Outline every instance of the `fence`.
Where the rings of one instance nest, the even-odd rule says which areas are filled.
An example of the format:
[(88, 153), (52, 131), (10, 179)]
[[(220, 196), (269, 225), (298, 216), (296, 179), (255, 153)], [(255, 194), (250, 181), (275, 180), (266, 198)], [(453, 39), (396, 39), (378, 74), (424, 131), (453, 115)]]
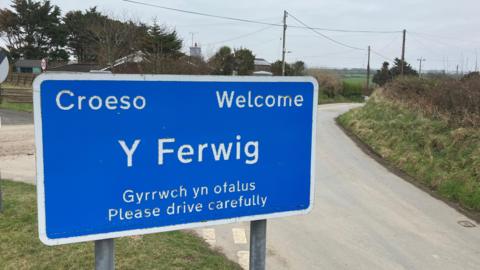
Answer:
[(0, 86), (0, 102), (19, 103), (32, 103), (33, 101), (32, 83), (37, 74), (23, 73), (10, 73), (7, 78), (5, 82)]
[(0, 102), (19, 103), (33, 103), (33, 93), (31, 88), (10, 88), (0, 87)]
[(20, 87), (31, 88), (32, 83), (37, 74), (27, 73), (17, 73), (11, 72), (8, 76), (4, 84), (12, 85)]

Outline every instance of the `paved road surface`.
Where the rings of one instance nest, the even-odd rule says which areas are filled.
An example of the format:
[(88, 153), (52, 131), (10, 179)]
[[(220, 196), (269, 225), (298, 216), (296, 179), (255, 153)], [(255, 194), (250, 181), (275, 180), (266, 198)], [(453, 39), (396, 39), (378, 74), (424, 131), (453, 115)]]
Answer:
[[(318, 110), (317, 163), (317, 174), (315, 206), (310, 215), (269, 220), (267, 242), (267, 269), (356, 269), (426, 269), (480, 269), (480, 227), (466, 228), (458, 224), (459, 221), (469, 221), (469, 219), (448, 206), (394, 175), (361, 151), (334, 123), (334, 118), (354, 105), (337, 104), (320, 106)], [(211, 245), (222, 250), (230, 258), (248, 266), (248, 223), (219, 226), (197, 230)]]
[[(315, 206), (310, 215), (268, 220), (267, 269), (325, 269), (329, 270), (346, 269), (427, 269), (480, 269), (480, 227), (467, 228), (459, 225), (458, 221), (470, 221), (466, 217), (391, 173), (361, 151), (334, 123), (334, 117), (356, 105), (335, 104), (320, 106), (318, 110), (317, 165), (317, 174)], [(0, 146), (5, 146), (0, 151), (0, 168), (23, 174), (21, 180), (33, 181), (33, 129), (31, 125), (5, 128), (0, 128)], [(220, 249), (230, 258), (237, 261), (244, 266), (248, 266), (248, 223), (240, 223), (195, 230), (214, 247)], [(3, 152), (6, 159), (17, 154), (26, 160), (17, 159), (8, 164), (1, 157)], [(13, 139), (5, 139), (9, 133)], [(20, 152), (11, 154), (11, 150)]]
[(20, 125), (33, 124), (33, 114), (31, 113), (25, 112), (21, 112), (3, 109), (0, 109), (0, 113), (1, 123), (3, 125)]

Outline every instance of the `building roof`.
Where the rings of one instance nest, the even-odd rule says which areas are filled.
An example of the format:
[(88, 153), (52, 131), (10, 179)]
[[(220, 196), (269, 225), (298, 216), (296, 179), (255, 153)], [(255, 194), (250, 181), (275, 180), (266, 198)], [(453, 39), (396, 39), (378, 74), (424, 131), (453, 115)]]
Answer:
[(252, 75), (257, 76), (273, 76), (273, 73), (266, 71), (257, 71), (252, 73), (254, 74)]
[(21, 60), (17, 60), (14, 65), (16, 67), (21, 67), (30, 68), (37, 67), (41, 67), (41, 60), (35, 60), (23, 59), (19, 59)]
[(259, 66), (270, 66), (271, 64), (269, 62), (262, 58), (255, 58), (254, 63), (254, 65)]
[(89, 64), (83, 63), (81, 64), (69, 64), (63, 65), (47, 69), (50, 71), (61, 71), (80, 72), (89, 72), (92, 70), (97, 70), (101, 67), (96, 64)]

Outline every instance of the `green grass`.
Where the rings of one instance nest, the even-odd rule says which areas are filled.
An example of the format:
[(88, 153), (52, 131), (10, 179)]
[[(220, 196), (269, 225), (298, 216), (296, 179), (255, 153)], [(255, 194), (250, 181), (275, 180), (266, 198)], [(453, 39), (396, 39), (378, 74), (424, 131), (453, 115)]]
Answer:
[(343, 81), (341, 91), (333, 96), (329, 96), (322, 88), (320, 85), (320, 88), (318, 100), (318, 104), (339, 103), (343, 103), (348, 102), (346, 103), (357, 102), (364, 102), (363, 91), (363, 86), (360, 84), (349, 82)]
[(480, 130), (471, 128), (453, 128), (443, 121), (428, 118), (395, 104), (376, 98), (371, 98), (363, 108), (355, 109), (340, 116), (338, 120), (341, 125), (351, 131), (393, 165), (401, 169), (443, 197), (454, 202), (458, 202), (462, 207), (476, 212), (480, 211)]
[[(87, 243), (73, 244), (51, 247), (43, 245), (38, 238), (37, 228), (36, 201), (35, 187), (31, 185), (2, 180), (1, 185), (4, 201), (4, 210), (0, 214), (0, 269), (94, 269), (94, 243)], [(240, 266), (228, 260), (218, 252), (210, 249), (206, 243), (196, 236), (187, 232), (176, 231), (172, 232), (146, 235), (137, 239), (129, 237), (116, 239), (116, 269), (241, 269)]]
[(5, 109), (20, 111), (31, 112), (33, 111), (33, 104), (29, 103), (14, 103), (3, 101), (0, 104), (0, 108)]
[(20, 85), (8, 83), (6, 83), (5, 82), (0, 85), (3, 88), (9, 88), (26, 89), (31, 89), (31, 83), (30, 85), (26, 85), (20, 84)]
[(360, 76), (358, 77), (344, 77), (342, 81), (348, 83), (355, 84), (363, 86), (365, 84), (366, 80), (366, 76)]
[(318, 100), (318, 104), (322, 104), (339, 103), (359, 103), (364, 102), (364, 101), (363, 97), (356, 97), (358, 96), (352, 97), (346, 97), (342, 95), (336, 95), (333, 97), (329, 97), (325, 94), (323, 92), (319, 92)]

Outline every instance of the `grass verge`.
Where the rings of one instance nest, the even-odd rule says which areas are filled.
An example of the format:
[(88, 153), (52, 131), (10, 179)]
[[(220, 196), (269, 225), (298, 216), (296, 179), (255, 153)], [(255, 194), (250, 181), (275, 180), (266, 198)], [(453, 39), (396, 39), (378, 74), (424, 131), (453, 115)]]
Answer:
[[(94, 269), (94, 243), (87, 243), (73, 244), (51, 247), (43, 245), (38, 238), (36, 208), (36, 195), (34, 186), (5, 180), (1, 180), (4, 208), (0, 215), (0, 269)], [(210, 249), (206, 243), (196, 236), (187, 232), (176, 231), (163, 233), (146, 235), (136, 238), (128, 237), (116, 239), (116, 269), (241, 269), (239, 265), (232, 262), (218, 252)]]
[(0, 108), (5, 109), (20, 111), (31, 112), (33, 111), (33, 104), (27, 103), (12, 103), (4, 101), (3, 100), (0, 104)]
[(432, 119), (411, 111), (399, 105), (377, 98), (371, 98), (364, 107), (352, 110), (340, 116), (337, 121), (345, 128), (355, 135), (391, 164), (409, 175), (441, 197), (458, 204), (463, 208), (478, 214), (480, 210), (480, 130), (472, 128), (453, 128), (445, 121)]

